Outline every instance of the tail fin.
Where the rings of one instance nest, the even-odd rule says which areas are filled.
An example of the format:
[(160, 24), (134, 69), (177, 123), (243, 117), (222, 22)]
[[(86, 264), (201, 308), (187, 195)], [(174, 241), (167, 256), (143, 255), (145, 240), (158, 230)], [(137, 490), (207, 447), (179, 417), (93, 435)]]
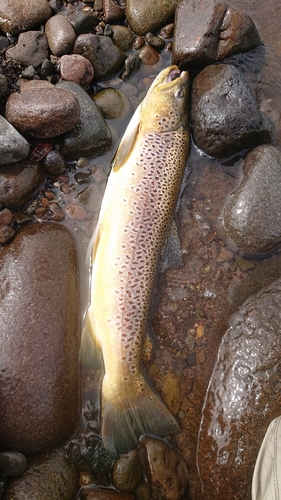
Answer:
[(102, 436), (104, 445), (107, 450), (112, 456), (117, 457), (122, 453), (126, 453), (136, 446), (141, 436), (145, 434), (152, 434), (161, 437), (168, 436), (180, 432), (180, 427), (175, 419), (156, 393), (151, 389), (142, 373), (135, 386), (133, 391), (125, 387), (123, 391), (117, 391), (110, 387), (110, 383), (105, 374), (102, 387)]

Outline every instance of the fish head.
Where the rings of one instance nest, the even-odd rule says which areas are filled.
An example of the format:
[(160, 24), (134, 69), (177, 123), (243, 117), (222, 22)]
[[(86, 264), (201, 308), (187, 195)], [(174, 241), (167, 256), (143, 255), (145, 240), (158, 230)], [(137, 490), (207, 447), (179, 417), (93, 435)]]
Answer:
[(189, 74), (185, 71), (181, 72), (177, 66), (173, 65), (161, 71), (152, 84), (140, 107), (140, 122), (143, 129), (161, 132), (167, 132), (176, 130), (180, 127), (187, 129), (189, 124), (188, 115), (189, 89)]

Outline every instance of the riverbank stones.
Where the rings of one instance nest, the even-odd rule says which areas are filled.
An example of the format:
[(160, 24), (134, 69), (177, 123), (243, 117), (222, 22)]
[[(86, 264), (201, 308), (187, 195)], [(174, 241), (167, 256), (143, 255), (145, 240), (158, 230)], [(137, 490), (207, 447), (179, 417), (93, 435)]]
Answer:
[(162, 0), (155, 0), (152, 2), (149, 0), (142, 0), (141, 2), (138, 0), (127, 0), (125, 12), (126, 12), (126, 16), (129, 26), (133, 32), (139, 35), (143, 35), (149, 32), (155, 33), (165, 25), (173, 21), (175, 12), (179, 0), (172, 0), (165, 2)]
[(280, 198), (281, 184), (281, 155), (280, 151), (272, 146), (263, 145), (254, 149), (246, 156), (243, 171), (243, 175), (241, 183), (237, 189), (231, 196), (224, 207), (221, 224), (221, 235), (233, 249), (245, 255), (251, 256), (268, 252), (281, 243), (281, 202)]
[(280, 375), (281, 371), (281, 337), (280, 318), (281, 296), (281, 279), (249, 298), (232, 318), (231, 325), (222, 340), (217, 360), (210, 381), (206, 396), (198, 441), (198, 449), (197, 460), (202, 487), (202, 500), (212, 500), (216, 498), (222, 500), (251, 498), (251, 484), (254, 467), (260, 446), (269, 423), (276, 417), (280, 415), (281, 391)]
[(29, 0), (28, 2), (24, 2), (21, 0), (2, 0), (0, 8), (0, 30), (4, 33), (8, 32), (14, 35), (18, 35), (20, 32), (32, 29), (45, 23), (51, 15), (52, 11), (50, 4), (47, 0)]
[(40, 31), (28, 31), (28, 32), (20, 34), (18, 38), (18, 43), (13, 47), (9, 48), (6, 52), (6, 59), (11, 60), (15, 60), (17, 63), (27, 67), (31, 66), (36, 69), (47, 59), (49, 55), (49, 51), (47, 39), (44, 33)]
[(70, 53), (73, 47), (74, 43), (76, 39), (76, 34), (74, 29), (72, 25), (69, 21), (66, 16), (59, 14), (51, 17), (47, 22), (45, 26), (45, 31), (49, 46), (51, 51), (54, 55), (59, 57), (65, 54)]
[(260, 144), (273, 142), (276, 136), (276, 129), (274, 124), (266, 115), (261, 112), (250, 88), (241, 71), (232, 65), (220, 64), (207, 67), (196, 76), (193, 83), (191, 101), (191, 125), (195, 144), (202, 151), (212, 157), (225, 158), (243, 151)]
[(78, 54), (73, 54), (69, 55), (63, 55), (60, 60), (60, 73), (63, 79), (68, 81), (72, 81), (84, 87), (89, 85), (93, 79), (94, 75), (94, 69), (92, 65), (89, 60), (82, 56)]
[(29, 145), (25, 138), (2, 116), (0, 116), (0, 165), (10, 164), (24, 159), (29, 155), (30, 149)]
[(0, 341), (1, 352), (0, 369), (0, 449), (21, 452), (25, 454), (36, 453), (59, 446), (70, 436), (76, 422), (78, 407), (78, 322), (79, 297), (76, 249), (71, 235), (65, 227), (54, 223), (34, 223), (26, 226), (19, 231), (11, 244), (0, 249), (1, 268), (0, 273), (0, 320), (1, 324)]
[(79, 122), (80, 116), (80, 108), (78, 100), (74, 94), (67, 89), (56, 87), (49, 82), (41, 81), (34, 81), (22, 84), (21, 91), (10, 95), (7, 101), (5, 112), (6, 118), (20, 133), (30, 135), (37, 138), (49, 138), (56, 137), (70, 130)]
[(0, 202), (6, 207), (12, 209), (16, 209), (26, 204), (37, 192), (47, 179), (47, 176), (40, 162), (35, 163), (27, 159), (8, 165), (4, 165), (0, 167)]

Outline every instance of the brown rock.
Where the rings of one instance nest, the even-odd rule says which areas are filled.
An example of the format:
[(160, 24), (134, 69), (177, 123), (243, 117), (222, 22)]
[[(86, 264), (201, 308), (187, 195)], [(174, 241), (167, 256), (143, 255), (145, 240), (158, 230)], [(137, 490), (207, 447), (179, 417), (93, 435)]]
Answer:
[(141, 59), (142, 63), (148, 65), (152, 65), (156, 64), (159, 60), (160, 57), (158, 52), (152, 47), (148, 45), (144, 45), (139, 51), (139, 58)]
[(9, 225), (5, 225), (0, 223), (0, 245), (3, 245), (7, 243), (12, 240), (13, 236), (14, 238), (15, 230)]
[(137, 450), (132, 450), (132, 451), (122, 456), (115, 464), (113, 468), (112, 474), (113, 484), (118, 491), (127, 493), (133, 491), (140, 483), (142, 479), (142, 474), (140, 462), (139, 457)]
[(20, 451), (24, 453), (36, 453), (58, 446), (63, 443), (72, 431), (76, 420), (78, 401), (78, 310), (79, 300), (76, 251), (72, 237), (65, 227), (52, 223), (35, 223), (26, 226), (19, 231), (11, 244), (0, 249), (1, 266), (0, 277), (0, 321), (1, 325), (0, 338), (1, 357), (0, 362), (0, 448)]
[(147, 477), (149, 483), (152, 490), (152, 496), (154, 500), (179, 500), (185, 492), (189, 478), (189, 474), (187, 466), (179, 454), (164, 441), (157, 439), (153, 439), (145, 436), (140, 441), (139, 449), (141, 458)]
[(28, 32), (20, 34), (18, 38), (18, 42), (15, 46), (8, 49), (5, 54), (8, 60), (14, 60), (18, 63), (24, 66), (32, 65), (33, 68), (37, 68), (47, 59), (49, 55), (48, 44), (45, 34), (40, 31), (28, 31)]
[(12, 224), (13, 220), (13, 215), (11, 211), (7, 208), (6, 208), (0, 211), (0, 224), (3, 224), (8, 225)]
[(31, 199), (43, 184), (46, 180), (47, 176), (40, 163), (34, 163), (28, 160), (23, 160), (23, 161), (0, 167), (0, 202), (4, 204), (7, 208), (14, 209), (21, 207)]
[(231, 326), (223, 338), (206, 397), (198, 442), (198, 457), (199, 473), (202, 483), (202, 500), (212, 500), (216, 498), (223, 500), (242, 500), (251, 498), (251, 483), (253, 471), (258, 452), (267, 428), (272, 419), (280, 415), (281, 330), (280, 321), (281, 293), (281, 280), (279, 279), (267, 288), (249, 298), (232, 318)]
[(178, 0), (171, 0), (167, 1), (159, 0), (126, 0), (126, 16), (129, 26), (133, 32), (139, 35), (143, 35), (147, 32), (155, 33), (168, 23), (173, 21), (176, 7), (178, 3)]
[(90, 84), (94, 76), (94, 69), (92, 65), (89, 60), (82, 56), (78, 54), (73, 54), (69, 55), (63, 55), (60, 60), (60, 71), (61, 75), (64, 80), (72, 81), (82, 86), (86, 86)]
[(82, 490), (82, 496), (83, 500), (134, 500), (134, 499), (133, 495), (129, 494), (120, 493), (111, 489), (101, 488), (97, 488), (91, 487), (93, 488), (88, 488), (84, 490)]
[(35, 137), (40, 138), (56, 137), (72, 129), (78, 122), (80, 118), (80, 105), (75, 95), (66, 89), (61, 89), (49, 84), (45, 86), (39, 81), (34, 81), (22, 86), (20, 92), (11, 94), (7, 102), (5, 111), (7, 120), (19, 131), (24, 134), (29, 134)]
[(54, 55), (59, 57), (72, 51), (74, 43), (76, 39), (76, 34), (74, 29), (72, 25), (66, 17), (60, 14), (57, 14), (48, 20), (45, 26), (45, 31), (49, 46), (51, 51)]
[(111, 24), (117, 23), (123, 20), (125, 16), (124, 10), (113, 0), (103, 0), (103, 10), (105, 18), (105, 22)]
[(5, 33), (8, 32), (14, 35), (16, 35), (23, 31), (26, 31), (45, 23), (52, 13), (50, 5), (47, 0), (29, 0), (28, 2), (24, 2), (21, 0), (1, 0), (0, 13), (0, 30)]

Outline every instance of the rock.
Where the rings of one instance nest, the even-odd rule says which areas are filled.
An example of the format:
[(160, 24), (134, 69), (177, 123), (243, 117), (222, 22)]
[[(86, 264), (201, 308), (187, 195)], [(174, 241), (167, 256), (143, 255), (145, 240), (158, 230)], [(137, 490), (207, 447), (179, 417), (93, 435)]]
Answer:
[(8, 89), (8, 82), (6, 76), (4, 74), (0, 74), (0, 99), (6, 96)]
[(176, 10), (173, 52), (173, 63), (179, 65), (181, 69), (199, 69), (235, 54), (249, 51), (263, 44), (255, 25), (249, 15), (239, 10), (227, 5), (224, 1), (210, 0), (205, 0), (195, 3), (191, 0), (181, 0)]
[(132, 450), (132, 451), (122, 456), (115, 464), (113, 468), (112, 474), (113, 486), (119, 491), (124, 493), (131, 492), (141, 483), (142, 477), (142, 472), (139, 457), (137, 450)]
[(148, 32), (145, 36), (145, 41), (154, 48), (158, 50), (162, 50), (165, 46), (165, 42), (164, 41), (161, 37), (157, 36), (152, 33)]
[(162, 388), (162, 392), (163, 398), (165, 402), (173, 414), (173, 415), (177, 416), (181, 405), (181, 400), (180, 385), (178, 379), (175, 374), (169, 373), (164, 377)]
[(4, 209), (0, 211), (0, 224), (8, 225), (12, 224), (13, 220), (13, 215), (11, 211), (9, 209), (5, 208)]
[(109, 128), (97, 107), (90, 97), (80, 86), (73, 82), (68, 82), (64, 81), (56, 85), (56, 88), (61, 89), (67, 89), (73, 92), (76, 96), (79, 102), (81, 111), (80, 120), (76, 126), (70, 131), (62, 136), (60, 139), (61, 150), (64, 155), (71, 160), (78, 159), (82, 156), (92, 157), (103, 153), (108, 150), (111, 144), (111, 134)]
[(173, 22), (175, 11), (179, 0), (171, 0), (168, 2), (163, 2), (163, 0), (154, 0), (152, 3), (151, 0), (142, 0), (141, 2), (138, 0), (127, 0), (125, 9), (127, 21), (132, 31), (139, 35), (143, 35), (147, 32), (155, 33), (168, 23)]
[(115, 45), (123, 52), (125, 52), (131, 49), (133, 45), (134, 40), (134, 36), (132, 32), (126, 27), (121, 25), (113, 25), (111, 26), (113, 34), (112, 35), (112, 39)]
[(76, 197), (76, 200), (86, 206), (89, 211), (94, 213), (98, 213), (100, 209), (102, 200), (102, 195), (98, 187), (93, 184), (89, 185), (91, 186), (88, 186), (83, 190), (78, 193)]
[(31, 199), (36, 193), (46, 180), (46, 175), (40, 163), (34, 163), (28, 160), (23, 160), (23, 161), (0, 167), (0, 202), (8, 208), (13, 209), (21, 207)]
[(50, 451), (37, 456), (28, 460), (28, 469), (21, 477), (13, 480), (7, 488), (4, 498), (4, 500), (16, 500), (31, 499), (50, 500), (72, 500), (76, 494), (78, 483), (75, 468), (68, 461), (63, 454), (58, 451)]
[(259, 110), (258, 105), (246, 80), (241, 72), (234, 66), (223, 64), (209, 66), (199, 73), (194, 80), (192, 92), (191, 123), (194, 140), (197, 147), (212, 157), (222, 158), (227, 157), (259, 144), (272, 142), (276, 134), (275, 124)]
[(34, 68), (38, 68), (49, 55), (48, 44), (45, 34), (40, 31), (29, 31), (25, 33), (21, 33), (18, 38), (18, 43), (13, 47), (9, 48), (6, 52), (6, 59), (11, 60), (15, 60), (19, 64), (26, 67), (31, 66)]
[(14, 35), (18, 35), (20, 32), (29, 30), (46, 22), (51, 15), (52, 11), (49, 2), (46, 0), (29, 0), (28, 2), (24, 2), (21, 0), (2, 0), (0, 8), (0, 30), (5, 33), (8, 32)]
[(45, 26), (45, 31), (49, 46), (51, 51), (54, 55), (59, 57), (72, 51), (74, 43), (76, 39), (76, 34), (74, 29), (72, 25), (66, 17), (60, 14), (51, 17), (47, 22)]
[(7, 101), (5, 113), (7, 119), (20, 133), (32, 135), (33, 137), (42, 138), (56, 137), (70, 130), (79, 122), (80, 116), (80, 108), (79, 103), (76, 97), (73, 93), (66, 89), (56, 87), (48, 82), (40, 81), (32, 81), (23, 85), (20, 92), (11, 94)]
[(106, 23), (113, 24), (120, 22), (124, 20), (125, 14), (124, 10), (118, 5), (118, 3), (113, 0), (103, 0), (103, 5), (104, 19)]
[(0, 245), (4, 245), (6, 244), (12, 240), (15, 234), (15, 230), (9, 225), (0, 224)]
[(154, 438), (145, 436), (140, 440), (139, 449), (142, 463), (150, 486), (152, 491), (152, 498), (155, 500), (179, 500), (185, 492), (189, 478), (188, 468), (179, 454), (164, 441)]
[(43, 163), (44, 168), (47, 172), (49, 175), (53, 175), (56, 176), (61, 174), (64, 173), (67, 167), (67, 164), (63, 156), (59, 150), (53, 149), (45, 156)]
[(7, 478), (8, 477), (12, 477), (21, 475), (25, 471), (27, 467), (27, 461), (26, 457), (22, 454), (18, 452), (0, 452), (0, 474)]
[(68, 9), (66, 11), (62, 11), (61, 14), (65, 15), (68, 20), (72, 25), (74, 29), (77, 37), (78, 35), (88, 32), (98, 25), (99, 19), (96, 13), (91, 10), (81, 10), (76, 9), (72, 10)]
[(106, 119), (114, 119), (126, 116), (131, 112), (131, 104), (128, 98), (124, 94), (117, 90), (113, 88), (106, 88), (94, 95), (93, 99), (96, 104)]
[(84, 208), (79, 205), (68, 205), (65, 210), (67, 215), (69, 219), (81, 221), (85, 220), (87, 216), (87, 213)]
[(141, 61), (138, 53), (137, 52), (129, 55), (126, 59), (124, 63), (124, 68), (121, 77), (122, 80), (125, 80), (129, 78), (133, 73), (139, 69)]
[(33, 223), (24, 227), (19, 231), (11, 244), (1, 249), (0, 294), (1, 298), (0, 315), (1, 326), (0, 339), (1, 352), (0, 369), (0, 395), (1, 399), (0, 416), (0, 449), (18, 450), (23, 453), (37, 453), (61, 445), (73, 431), (78, 409), (78, 318), (79, 300), (76, 249), (71, 235), (65, 227), (52, 223)]
[(281, 243), (281, 221), (279, 215), (281, 211), (280, 188), (281, 190), (281, 155), (280, 151), (272, 146), (263, 146), (258, 147), (253, 150), (246, 156), (244, 165), (242, 181), (240, 185), (227, 202), (223, 211), (222, 222), (222, 235), (229, 243), (232, 247), (245, 255), (249, 255), (269, 251), (277, 245)]
[(149, 65), (153, 65), (157, 63), (158, 62), (160, 57), (158, 52), (152, 47), (148, 45), (144, 45), (139, 51), (139, 57), (143, 64)]
[(199, 473), (202, 483), (202, 499), (209, 500), (216, 498), (222, 500), (251, 498), (251, 483), (254, 466), (265, 432), (271, 420), (280, 415), (280, 369), (281, 331), (280, 327), (281, 279), (248, 299), (231, 320), (231, 326), (223, 338), (206, 396), (198, 441), (198, 457)]
[(26, 140), (4, 117), (0, 116), (0, 165), (13, 163), (25, 159), (29, 154), (30, 148), (28, 143)]
[(90, 84), (94, 76), (94, 69), (90, 61), (84, 57), (78, 54), (72, 54), (70, 55), (63, 55), (60, 60), (60, 72), (63, 79), (68, 81), (72, 81), (82, 86), (86, 86)]
[(94, 487), (88, 487), (84, 489), (86, 490), (82, 490), (82, 496), (83, 500), (134, 500), (134, 496), (130, 494), (120, 493), (111, 489), (102, 488)]
[(109, 79), (118, 73), (122, 69), (126, 56), (113, 42), (109, 37), (90, 34), (79, 35), (76, 41), (73, 49), (73, 53), (79, 54), (85, 57), (90, 61), (94, 68), (96, 80), (101, 81)]

